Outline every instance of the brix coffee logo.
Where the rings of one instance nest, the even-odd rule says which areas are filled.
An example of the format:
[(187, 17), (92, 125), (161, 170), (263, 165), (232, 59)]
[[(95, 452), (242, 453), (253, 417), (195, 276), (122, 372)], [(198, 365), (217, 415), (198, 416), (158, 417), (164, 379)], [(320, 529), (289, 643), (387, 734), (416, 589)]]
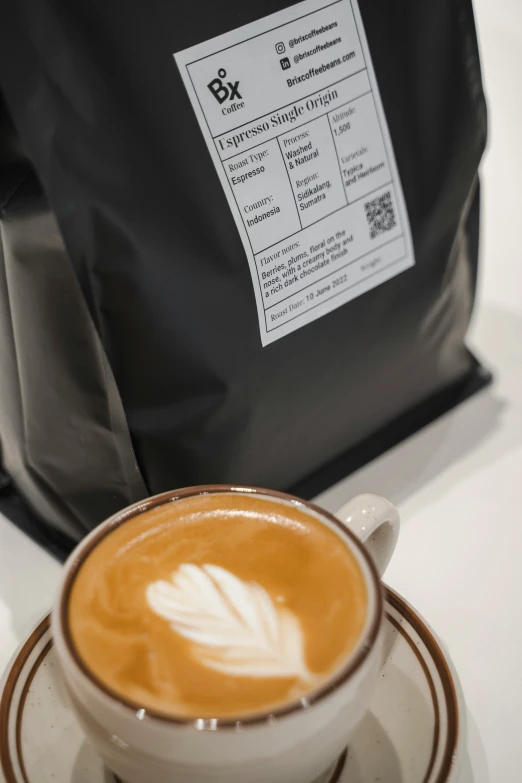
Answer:
[(217, 77), (212, 80), (207, 86), (214, 97), (220, 105), (227, 101), (242, 100), (242, 97), (239, 91), (239, 81), (232, 82), (230, 81), (224, 81), (227, 75), (226, 70), (222, 68), (219, 69)]

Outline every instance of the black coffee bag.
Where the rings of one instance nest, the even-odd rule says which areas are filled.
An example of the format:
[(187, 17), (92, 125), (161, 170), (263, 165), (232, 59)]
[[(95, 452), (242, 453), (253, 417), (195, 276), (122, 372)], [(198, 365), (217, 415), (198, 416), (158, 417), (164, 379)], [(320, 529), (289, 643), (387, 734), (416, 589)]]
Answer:
[(151, 0), (147, 3), (20, 0), (3, 7), (0, 28), (0, 83), (5, 103), (1, 128), (0, 381), (0, 440), (4, 467), (16, 487), (49, 526), (76, 540), (110, 513), (146, 495), (180, 486), (210, 482), (247, 483), (311, 493), (338, 474), (323, 469), (348, 453), (342, 469), (351, 468), (431, 418), (472, 384), (478, 367), (464, 344), (476, 286), (479, 219), (478, 169), (486, 140), (486, 111), (470, 0), (369, 1), (324, 3), (313, 0), (292, 4), (279, 0), (173, 3)]

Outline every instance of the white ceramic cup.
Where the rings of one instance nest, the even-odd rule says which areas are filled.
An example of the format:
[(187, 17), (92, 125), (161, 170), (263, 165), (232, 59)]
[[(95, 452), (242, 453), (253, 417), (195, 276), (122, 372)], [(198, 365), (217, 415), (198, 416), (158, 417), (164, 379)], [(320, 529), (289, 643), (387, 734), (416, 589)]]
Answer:
[[(217, 485), (191, 488), (158, 495), (128, 508), (104, 522), (80, 543), (66, 562), (63, 582), (52, 616), (52, 629), (59, 662), (72, 707), (88, 739), (96, 748), (106, 764), (124, 783), (313, 783), (334, 765), (347, 744), (350, 733), (362, 717), (369, 702), (381, 666), (382, 648), (383, 595), (380, 579), (394, 550), (399, 530), (399, 515), (394, 506), (376, 495), (360, 495), (345, 505), (333, 516), (314, 505), (282, 493), (252, 488)], [(203, 492), (257, 493), (285, 504), (297, 504), (336, 532), (357, 558), (364, 576), (369, 598), (366, 625), (360, 640), (341, 668), (322, 686), (297, 702), (270, 712), (236, 720), (171, 719), (153, 715), (116, 697), (94, 681), (73, 648), (67, 626), (67, 601), (75, 575), (87, 555), (106, 534), (129, 519), (151, 508)]]

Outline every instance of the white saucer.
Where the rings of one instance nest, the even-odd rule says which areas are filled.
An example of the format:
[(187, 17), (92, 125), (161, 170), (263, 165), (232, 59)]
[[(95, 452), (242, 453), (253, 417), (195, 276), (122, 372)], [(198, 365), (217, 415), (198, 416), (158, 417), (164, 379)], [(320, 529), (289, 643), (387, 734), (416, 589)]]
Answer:
[[(386, 603), (386, 661), (368, 713), (350, 740), (348, 751), (321, 783), (455, 783), (459, 774), (465, 747), (464, 705), (457, 677), (449, 659), (424, 621), (398, 594), (387, 588)], [(4, 677), (0, 698), (0, 782), (5, 783), (114, 783), (115, 779), (103, 766), (95, 751), (87, 742), (69, 709), (57, 669), (47, 616), (32, 633), (13, 659)]]

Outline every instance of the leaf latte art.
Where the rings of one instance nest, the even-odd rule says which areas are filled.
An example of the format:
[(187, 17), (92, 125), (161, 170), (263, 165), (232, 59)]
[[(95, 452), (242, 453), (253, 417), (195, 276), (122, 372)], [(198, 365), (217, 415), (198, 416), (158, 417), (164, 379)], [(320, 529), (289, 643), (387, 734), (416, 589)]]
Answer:
[(226, 675), (256, 677), (297, 678), (311, 683), (314, 678), (307, 668), (304, 653), (304, 642), (300, 622), (287, 608), (276, 606), (267, 592), (259, 584), (244, 582), (229, 571), (219, 566), (206, 564), (200, 567), (183, 563), (172, 575), (171, 581), (160, 580), (148, 585), (146, 595), (148, 604), (155, 613), (169, 622), (172, 630), (194, 644), (194, 651), (201, 663)]
[(303, 508), (267, 497), (226, 493), (198, 495), (167, 503), (137, 514), (106, 534), (87, 555), (73, 582), (67, 611), (72, 642), (86, 670), (112, 694), (138, 708), (174, 718), (239, 718), (296, 704), (316, 690), (342, 667), (364, 632), (368, 603), (365, 579), (355, 556), (337, 532)]

